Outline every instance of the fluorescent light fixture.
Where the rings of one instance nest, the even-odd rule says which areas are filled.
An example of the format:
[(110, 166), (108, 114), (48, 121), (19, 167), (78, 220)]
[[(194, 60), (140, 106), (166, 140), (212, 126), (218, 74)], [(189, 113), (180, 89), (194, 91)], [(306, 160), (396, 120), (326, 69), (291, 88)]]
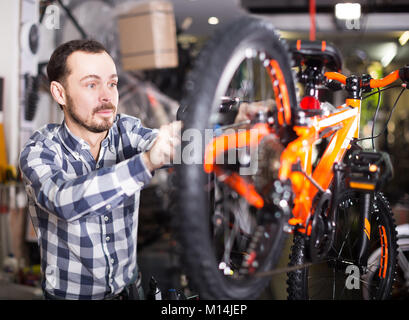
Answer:
[(397, 44), (392, 42), (393, 43), (389, 43), (384, 46), (383, 56), (381, 59), (381, 63), (384, 68), (387, 67), (394, 58), (396, 56), (398, 47)]
[(219, 23), (219, 19), (217, 17), (211, 16), (213, 17), (209, 17), (208, 22), (210, 25), (217, 25)]
[(409, 31), (404, 31), (406, 32), (403, 32), (399, 38), (399, 40), (398, 40), (401, 46), (405, 45), (409, 39)]
[(360, 18), (361, 16), (361, 5), (358, 3), (339, 3), (335, 5), (335, 15), (337, 19), (342, 20), (355, 20)]

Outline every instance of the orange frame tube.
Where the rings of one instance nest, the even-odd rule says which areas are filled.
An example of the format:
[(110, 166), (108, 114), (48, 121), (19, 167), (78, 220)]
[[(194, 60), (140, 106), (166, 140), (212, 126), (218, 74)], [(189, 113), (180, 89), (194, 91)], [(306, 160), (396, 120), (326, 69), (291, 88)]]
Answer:
[[(356, 100), (354, 106), (347, 107), (342, 109), (338, 112), (323, 118), (316, 117), (316, 124), (308, 128), (304, 127), (294, 127), (299, 137), (288, 145), (281, 155), (281, 166), (278, 177), (282, 180), (290, 179), (292, 184), (295, 195), (293, 213), (294, 218), (289, 223), (296, 224), (300, 224), (304, 226), (300, 231), (307, 231), (305, 228), (308, 220), (312, 212), (312, 201), (319, 190), (301, 173), (292, 171), (293, 164), (300, 162), (301, 167), (305, 174), (313, 178), (323, 190), (329, 188), (333, 178), (333, 164), (341, 161), (349, 147), (349, 141), (353, 138), (358, 138), (358, 132), (360, 116), (360, 104)], [(319, 135), (323, 130), (334, 126), (333, 136), (316, 167), (312, 172), (312, 148), (315, 142), (319, 139)]]

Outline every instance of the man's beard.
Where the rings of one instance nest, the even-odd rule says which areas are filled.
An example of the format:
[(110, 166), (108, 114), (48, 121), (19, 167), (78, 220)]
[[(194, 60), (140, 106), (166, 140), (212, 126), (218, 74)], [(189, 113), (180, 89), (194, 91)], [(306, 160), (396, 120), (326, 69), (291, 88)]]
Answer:
[[(91, 123), (89, 124), (82, 120), (73, 110), (73, 102), (70, 96), (68, 94), (67, 98), (67, 102), (66, 109), (69, 115), (74, 122), (90, 131), (94, 133), (101, 133), (106, 131), (110, 129), (113, 123), (110, 119), (105, 119), (100, 123)], [(97, 107), (93, 110), (92, 115), (95, 115), (98, 111), (103, 110), (108, 110), (106, 109), (112, 110), (115, 114), (116, 108), (112, 103), (108, 102)]]

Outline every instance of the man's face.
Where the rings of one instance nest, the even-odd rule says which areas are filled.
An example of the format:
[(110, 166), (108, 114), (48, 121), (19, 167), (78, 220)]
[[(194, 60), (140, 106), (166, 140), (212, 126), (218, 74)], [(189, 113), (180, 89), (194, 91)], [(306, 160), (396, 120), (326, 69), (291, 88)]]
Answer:
[(115, 65), (112, 59), (106, 52), (98, 53), (89, 53), (80, 51), (76, 51), (69, 56), (67, 60), (67, 67), (70, 72), (65, 82), (66, 98), (65, 116), (70, 118), (75, 125), (96, 133), (108, 130), (112, 125), (117, 112), (118, 100), (118, 93), (117, 86), (118, 78)]

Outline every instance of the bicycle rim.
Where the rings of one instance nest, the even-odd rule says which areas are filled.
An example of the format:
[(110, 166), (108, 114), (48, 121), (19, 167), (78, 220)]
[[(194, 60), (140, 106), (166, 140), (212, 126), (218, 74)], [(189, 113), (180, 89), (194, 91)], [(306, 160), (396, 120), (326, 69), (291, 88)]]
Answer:
[[(397, 267), (395, 279), (390, 299), (395, 300), (407, 300), (409, 296), (409, 238), (399, 238), (397, 242), (398, 246), (397, 263)], [(370, 283), (373, 281), (378, 281), (380, 272), (382, 272), (380, 262), (384, 253), (382, 248), (378, 248), (378, 249), (374, 251), (368, 259), (368, 263), (374, 266), (368, 273), (365, 277), (365, 280)], [(366, 298), (370, 298), (370, 292), (364, 289), (363, 294)]]

